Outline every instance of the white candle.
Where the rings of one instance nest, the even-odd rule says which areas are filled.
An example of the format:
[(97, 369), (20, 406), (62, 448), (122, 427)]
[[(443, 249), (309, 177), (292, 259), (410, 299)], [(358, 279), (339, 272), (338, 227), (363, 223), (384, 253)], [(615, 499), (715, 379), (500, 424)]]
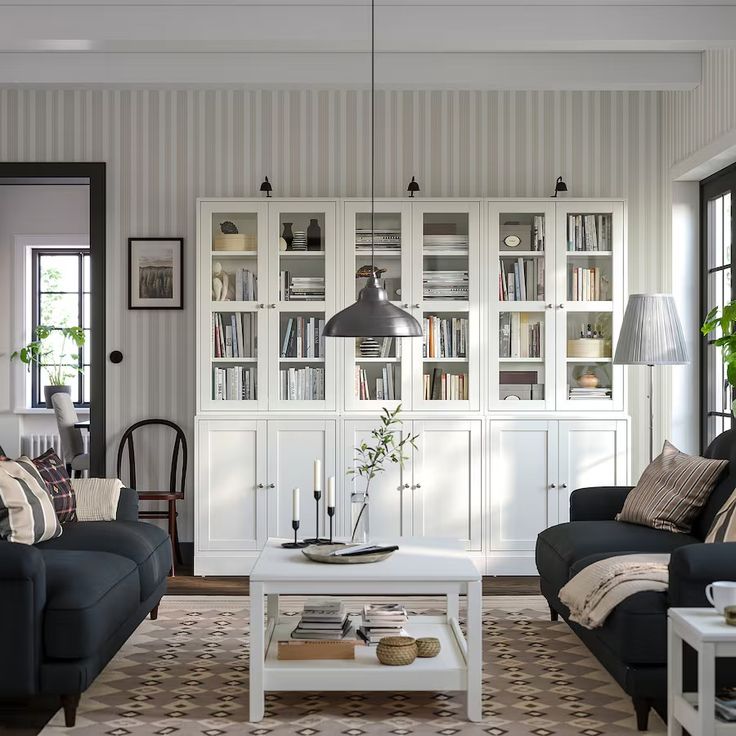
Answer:
[(294, 487), (292, 495), (292, 521), (299, 521), (300, 517), (299, 510), (300, 512), (300, 490), (298, 487)]
[(314, 464), (314, 483), (313, 487), (314, 491), (322, 491), (322, 479), (321, 462), (319, 459), (315, 459)]
[(335, 507), (335, 480), (334, 476), (329, 476), (327, 483), (327, 506), (333, 508)]

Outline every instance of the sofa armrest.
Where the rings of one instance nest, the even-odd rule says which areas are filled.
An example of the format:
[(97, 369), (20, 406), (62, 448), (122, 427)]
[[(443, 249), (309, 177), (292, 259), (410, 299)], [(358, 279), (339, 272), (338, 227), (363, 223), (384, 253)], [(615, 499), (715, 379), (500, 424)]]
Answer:
[(124, 487), (120, 489), (120, 494), (116, 514), (116, 521), (138, 521), (139, 501), (137, 490)]
[(0, 668), (0, 697), (16, 697), (34, 694), (37, 690), (37, 681), (41, 656), (41, 631), (43, 610), (46, 602), (46, 584), (44, 559), (39, 550), (30, 545), (0, 541), (0, 629), (3, 633), (3, 645), (2, 664)]
[(719, 580), (736, 581), (736, 542), (730, 543), (703, 543), (687, 544), (673, 551), (671, 555), (669, 569), (669, 606), (701, 607), (710, 605), (705, 596), (705, 586)]
[(612, 487), (592, 487), (576, 489), (570, 496), (570, 521), (595, 521), (614, 520), (616, 515), (621, 511), (625, 500), (632, 487), (628, 486), (616, 486)]

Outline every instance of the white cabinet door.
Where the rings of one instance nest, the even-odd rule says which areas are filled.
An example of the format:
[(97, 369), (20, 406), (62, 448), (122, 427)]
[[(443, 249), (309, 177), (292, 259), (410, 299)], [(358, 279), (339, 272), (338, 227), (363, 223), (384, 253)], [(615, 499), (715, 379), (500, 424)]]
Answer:
[(539, 532), (558, 522), (557, 496), (556, 489), (558, 473), (557, 460), (557, 421), (492, 421), (490, 425), (490, 443), (491, 447), (489, 472), (491, 504), (491, 545), (493, 550), (522, 551), (534, 551)]
[(457, 421), (430, 421), (414, 421), (413, 432), (418, 436), (413, 465), (413, 534), (419, 536), (448, 538), (463, 541), (469, 551), (482, 551), (482, 485), (481, 476), (482, 454), (482, 425), (479, 420)]
[[(413, 534), (411, 514), (411, 458), (402, 469), (398, 464), (386, 463), (384, 472), (378, 474), (371, 482), (369, 493), (369, 518), (370, 536), (377, 538), (392, 539)], [(343, 512), (342, 517), (346, 533), (350, 534), (350, 496), (352, 490), (363, 491), (365, 487), (365, 479), (357, 475), (349, 476), (343, 475), (348, 468), (358, 468), (355, 459), (355, 449), (362, 441), (371, 444), (375, 441), (370, 432), (377, 427), (377, 422), (370, 420), (352, 420), (344, 422), (344, 436), (341, 474), (346, 478), (342, 502)], [(404, 429), (411, 432), (411, 422), (405, 422)]]
[(322, 497), (320, 501), (319, 534), (324, 537), (328, 520), (326, 509), (326, 493), (327, 477), (335, 475), (335, 445), (336, 425), (334, 420), (315, 420), (277, 421), (268, 421), (268, 468), (267, 477), (268, 513), (268, 535), (272, 537), (293, 538), (292, 519), (292, 492), (295, 487), (300, 488), (300, 538), (315, 537), (316, 503), (314, 499), (314, 460), (319, 459), (322, 465)]
[(569, 520), (570, 495), (577, 488), (613, 485), (625, 485), (627, 481), (627, 423), (623, 420), (602, 420), (598, 421), (559, 421), (559, 465), (558, 518), (561, 523)]
[(212, 420), (199, 422), (197, 431), (198, 435), (197, 533), (196, 548), (202, 551), (237, 551), (258, 549), (266, 542), (266, 482), (265, 421)]

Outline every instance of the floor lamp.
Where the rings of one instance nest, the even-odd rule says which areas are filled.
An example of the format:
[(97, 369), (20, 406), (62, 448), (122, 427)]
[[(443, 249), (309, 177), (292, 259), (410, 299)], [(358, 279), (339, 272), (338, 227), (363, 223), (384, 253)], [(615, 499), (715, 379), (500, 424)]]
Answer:
[(614, 364), (629, 365), (647, 365), (649, 369), (649, 445), (650, 463), (654, 456), (653, 371), (655, 365), (680, 365), (689, 363), (687, 347), (673, 297), (668, 294), (634, 294), (629, 297), (614, 357)]

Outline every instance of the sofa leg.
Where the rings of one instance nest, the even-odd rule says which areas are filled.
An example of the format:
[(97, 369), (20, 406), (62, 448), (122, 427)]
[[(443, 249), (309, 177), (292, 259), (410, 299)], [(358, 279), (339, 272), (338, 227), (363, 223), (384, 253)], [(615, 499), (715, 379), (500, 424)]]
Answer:
[(649, 714), (651, 707), (651, 702), (645, 698), (636, 698), (636, 697), (632, 699), (635, 712), (636, 713), (637, 727), (639, 731), (647, 731), (648, 729)]
[(550, 606), (549, 608), (550, 614), (550, 619), (553, 623), (554, 622), (558, 621), (559, 617), (558, 613), (555, 609)]
[(75, 726), (77, 709), (79, 704), (81, 695), (77, 693), (78, 694), (61, 695), (61, 704), (64, 712), (65, 726), (70, 728)]
[(157, 605), (150, 611), (150, 619), (154, 621), (157, 620), (158, 616), (159, 604), (155, 604)]

